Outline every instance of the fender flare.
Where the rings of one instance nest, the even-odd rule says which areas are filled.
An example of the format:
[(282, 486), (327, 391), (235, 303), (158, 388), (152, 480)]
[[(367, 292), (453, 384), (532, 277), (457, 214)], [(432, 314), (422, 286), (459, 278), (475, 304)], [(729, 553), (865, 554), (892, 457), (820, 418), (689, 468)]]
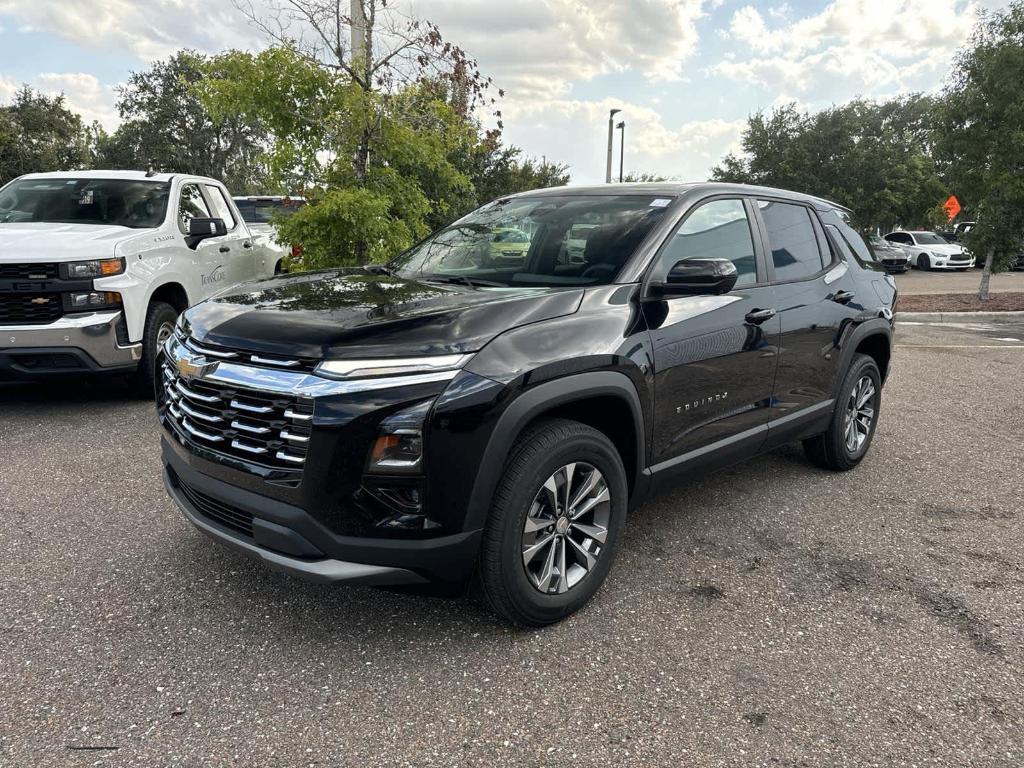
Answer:
[(888, 343), (891, 357), (893, 342), (893, 326), (891, 321), (883, 317), (877, 317), (855, 325), (840, 341), (840, 352), (841, 356), (837, 370), (836, 380), (834, 384), (834, 397), (838, 397), (838, 390), (852, 361), (853, 356), (857, 348), (863, 340), (871, 336), (884, 336)]
[(465, 530), (484, 528), (496, 487), (500, 481), (505, 462), (516, 440), (528, 423), (545, 412), (562, 405), (597, 396), (612, 396), (623, 400), (628, 406), (632, 415), (635, 439), (636, 464), (632, 485), (634, 498), (641, 487), (643, 469), (646, 465), (645, 426), (640, 397), (632, 380), (624, 374), (611, 371), (601, 371), (575, 374), (543, 383), (525, 390), (506, 407), (497, 422), (486, 447), (469, 500)]

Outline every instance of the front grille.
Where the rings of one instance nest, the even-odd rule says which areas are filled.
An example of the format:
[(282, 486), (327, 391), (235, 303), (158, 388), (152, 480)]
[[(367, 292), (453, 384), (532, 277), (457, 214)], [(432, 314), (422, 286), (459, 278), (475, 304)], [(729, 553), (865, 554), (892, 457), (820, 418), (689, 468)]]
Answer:
[(203, 516), (249, 538), (253, 537), (253, 515), (243, 510), (209, 496), (185, 483), (175, 473), (174, 482), (194, 508)]
[(185, 347), (195, 353), (212, 360), (225, 360), (265, 368), (304, 371), (311, 372), (319, 361), (315, 359), (299, 357), (286, 357), (247, 352), (205, 342), (199, 342), (189, 336), (181, 339)]
[(280, 395), (227, 385), (203, 379), (184, 380), (165, 361), (162, 365), (163, 390), (162, 399), (168, 420), (187, 444), (193, 444), (238, 459), (276, 469), (299, 471), (303, 468), (311, 432), (313, 405), (312, 399)]
[(45, 324), (60, 318), (63, 314), (62, 299), (60, 293), (0, 293), (0, 324)]
[(52, 280), (58, 278), (58, 265), (52, 264), (0, 264), (0, 279)]

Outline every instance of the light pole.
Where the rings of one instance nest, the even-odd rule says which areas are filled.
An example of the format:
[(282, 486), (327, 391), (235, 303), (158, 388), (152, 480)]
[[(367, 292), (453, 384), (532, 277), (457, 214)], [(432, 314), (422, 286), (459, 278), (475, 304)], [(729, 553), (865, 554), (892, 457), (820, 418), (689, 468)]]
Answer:
[(619, 183), (623, 183), (624, 177), (624, 133), (626, 125), (624, 121), (620, 121), (616, 126), (620, 131), (620, 160), (619, 179)]
[(606, 183), (611, 183), (612, 179), (613, 147), (614, 116), (622, 110), (618, 109), (612, 109), (609, 111), (608, 128), (607, 155), (606, 172)]

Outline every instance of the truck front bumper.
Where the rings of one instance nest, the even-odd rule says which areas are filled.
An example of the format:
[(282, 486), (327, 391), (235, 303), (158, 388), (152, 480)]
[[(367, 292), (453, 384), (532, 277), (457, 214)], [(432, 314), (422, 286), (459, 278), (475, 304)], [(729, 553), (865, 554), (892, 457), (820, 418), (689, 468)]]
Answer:
[(120, 343), (118, 337), (118, 324), (123, 316), (120, 311), (63, 317), (49, 324), (0, 326), (0, 374), (10, 378), (34, 378), (45, 375), (94, 372), (129, 372), (137, 367), (142, 354), (142, 343), (127, 343), (126, 332), (122, 329)]

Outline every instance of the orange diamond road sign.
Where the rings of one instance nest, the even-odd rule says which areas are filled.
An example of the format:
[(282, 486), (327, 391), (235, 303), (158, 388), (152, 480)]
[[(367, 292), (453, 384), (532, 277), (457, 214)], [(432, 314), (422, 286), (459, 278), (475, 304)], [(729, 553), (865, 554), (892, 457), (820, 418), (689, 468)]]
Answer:
[(961, 206), (957, 198), (951, 195), (948, 200), (944, 203), (943, 208), (947, 214), (950, 221), (952, 221), (962, 210)]

